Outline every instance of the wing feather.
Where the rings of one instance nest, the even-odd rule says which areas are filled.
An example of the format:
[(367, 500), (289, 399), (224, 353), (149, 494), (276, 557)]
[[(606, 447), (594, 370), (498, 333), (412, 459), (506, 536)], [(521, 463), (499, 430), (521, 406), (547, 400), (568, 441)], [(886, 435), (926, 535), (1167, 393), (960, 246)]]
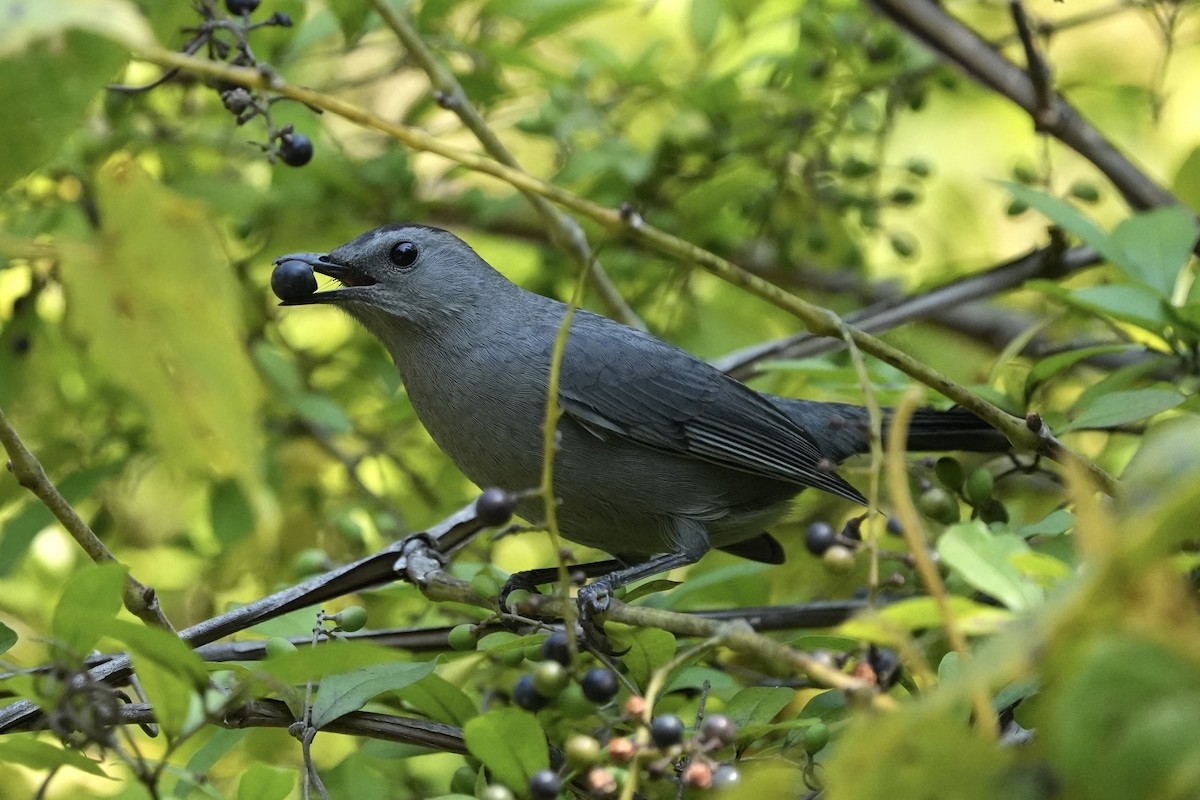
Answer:
[(564, 413), (601, 438), (616, 435), (665, 452), (699, 459), (768, 478), (814, 487), (859, 503), (866, 503), (861, 494), (828, 468), (828, 461), (811, 435), (762, 396), (687, 353), (650, 336), (631, 331), (601, 317), (579, 311), (571, 327), (560, 378), (559, 396)]

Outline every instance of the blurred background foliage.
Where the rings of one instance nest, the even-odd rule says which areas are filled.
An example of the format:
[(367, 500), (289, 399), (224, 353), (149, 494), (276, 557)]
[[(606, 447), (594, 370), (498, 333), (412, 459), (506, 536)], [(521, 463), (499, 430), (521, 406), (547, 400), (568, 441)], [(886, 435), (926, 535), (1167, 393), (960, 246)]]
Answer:
[[(441, 518), (476, 494), (423, 433), (384, 350), (333, 308), (278, 309), (268, 287), (272, 258), (285, 252), (326, 250), (373, 226), (406, 219), (452, 229), (511, 278), (532, 290), (567, 299), (576, 273), (528, 202), (508, 185), (292, 102), (273, 105), (273, 118), (312, 139), (316, 156), (300, 169), (267, 158), (258, 119), (238, 127), (212, 87), (188, 74), (136, 95), (105, 91), (106, 83), (148, 84), (161, 70), (129, 56), (152, 41), (177, 49), (200, 18), (185, 0), (3, 0), (1, 46), (0, 254), (0, 405), (55, 482), (130, 570), (159, 591), (168, 618), (185, 625), (267, 593), (327, 564), (353, 559)], [(956, 72), (864, 4), (839, 0), (501, 0), (426, 2), (404, 6), (416, 27), (525, 170), (609, 208), (629, 203), (644, 220), (842, 313), (892, 293), (912, 294), (978, 272), (1046, 244), (1048, 219), (997, 182), (1010, 181), (1067, 200), (1109, 230), (1130, 211), (1086, 158), (1037, 133), (1027, 114)], [(1103, 417), (1122, 431), (1079, 430), (1067, 443), (1119, 474), (1140, 445), (1144, 418), (1171, 406), (1178, 417), (1194, 410), (1195, 338), (1171, 338), (1179, 321), (1129, 320), (1033, 287), (1005, 293), (997, 305), (1011, 339), (920, 321), (887, 334), (891, 342), (1020, 415), (1032, 407), (1062, 427), (1076, 402), (1119, 389), (1174, 391), (1159, 407), (1143, 394), (1144, 413)], [(1035, 3), (1028, 10), (1054, 32), (1041, 40), (1058, 88), (1121, 149), (1192, 209), (1200, 205), (1200, 54), (1192, 3)], [(254, 53), (283, 76), (476, 151), (478, 145), (365, 0), (265, 0), (257, 17), (286, 12), (295, 25), (252, 30)], [(653, 332), (708, 359), (797, 331), (794, 318), (730, 285), (580, 219), (613, 285)], [(6, 657), (25, 666), (42, 663), (57, 588), (87, 561), (35, 500), (11, 480), (0, 482), (0, 615), (21, 639)], [(714, 553), (696, 567), (670, 604), (687, 607), (755, 605), (849, 596), (865, 583), (866, 565), (834, 573), (800, 547), (804, 522), (853, 513), (829, 498), (809, 497), (783, 535), (790, 562), (770, 569)], [(844, 353), (764, 369), (753, 385), (782, 394), (858, 402), (863, 391)], [(1178, 357), (1118, 373), (1073, 359), (1044, 367), (1009, 342), (1036, 334), (1058, 349), (1086, 346)], [(504, 572), (552, 563), (554, 554), (542, 535), (475, 543), (455, 567), (467, 578), (489, 561)], [(1013, 530), (1038, 523), (1064, 501), (1058, 481), (1045, 475), (1007, 480), (998, 488)], [(378, 626), (455, 623), (464, 617), (398, 587), (374, 592), (364, 601)], [(1023, 60), (1006, 4), (959, 2), (953, 12), (1020, 64)], [(457, 758), (439, 756), (385, 768), (416, 797), (443, 792)], [(293, 765), (297, 757), (281, 732), (253, 731), (241, 759)], [(1148, 645), (1080, 644), (1095, 675), (1132, 647), (1139, 659), (1175, 659)], [(325, 736), (322, 757), (329, 766), (386, 753)], [(1110, 264), (1072, 275), (1058, 290), (1119, 283), (1122, 270)], [(874, 362), (869, 372), (881, 402), (894, 402), (908, 379)], [(0, 797), (29, 796), (32, 777), (7, 770)], [(1042, 548), (1073, 566), (1073, 546), (1057, 538), (1068, 522)], [(1073, 796), (1114, 796), (1069, 755), (1061, 761), (1102, 788)], [(1190, 296), (1190, 267), (1176, 285), (1182, 309)], [(1071, 754), (1079, 728), (1051, 740)], [(914, 482), (935, 480), (928, 463), (915, 465)], [(1071, 690), (1086, 695), (1092, 685), (1077, 675)], [(907, 737), (924, 723), (895, 721)], [(865, 465), (846, 473), (865, 486)]]

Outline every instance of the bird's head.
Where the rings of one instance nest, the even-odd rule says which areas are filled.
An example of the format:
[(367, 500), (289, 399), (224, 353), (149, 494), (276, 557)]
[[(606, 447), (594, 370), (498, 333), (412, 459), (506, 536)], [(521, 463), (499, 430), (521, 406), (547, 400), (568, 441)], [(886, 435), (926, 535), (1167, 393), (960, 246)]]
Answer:
[[(379, 336), (390, 326), (409, 323), (423, 330), (433, 329), (446, 321), (467, 316), (496, 299), (496, 295), (514, 287), (466, 244), (448, 231), (416, 224), (380, 226), (327, 253), (293, 253), (277, 258), (271, 285), (285, 306), (325, 303), (341, 307)], [(332, 278), (342, 285), (337, 288), (317, 291), (313, 271)]]

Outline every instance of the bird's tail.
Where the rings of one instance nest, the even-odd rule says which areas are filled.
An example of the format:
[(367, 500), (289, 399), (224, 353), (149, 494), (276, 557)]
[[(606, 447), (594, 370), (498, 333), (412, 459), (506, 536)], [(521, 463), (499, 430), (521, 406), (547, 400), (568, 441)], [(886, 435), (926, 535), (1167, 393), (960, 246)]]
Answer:
[[(812, 436), (826, 455), (836, 462), (869, 451), (868, 414), (864, 407), (848, 404), (810, 401), (768, 396), (777, 407)], [(909, 424), (906, 444), (909, 451), (1004, 452), (1012, 448), (1004, 436), (970, 412), (960, 408), (945, 410), (922, 408), (915, 412)], [(883, 411), (883, 436), (886, 441), (893, 410), (886, 407)]]

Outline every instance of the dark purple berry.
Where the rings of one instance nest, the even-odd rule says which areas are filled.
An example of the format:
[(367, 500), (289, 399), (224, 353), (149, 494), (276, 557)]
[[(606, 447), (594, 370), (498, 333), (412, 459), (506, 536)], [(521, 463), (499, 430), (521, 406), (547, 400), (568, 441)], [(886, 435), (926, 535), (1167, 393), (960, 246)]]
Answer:
[(268, 24), (283, 27), (293, 27), (293, 22), (289, 14), (282, 12), (276, 12), (267, 20)]
[(260, 0), (225, 0), (225, 5), (229, 13), (239, 16), (247, 15), (255, 11), (260, 4)]
[(679, 744), (682, 740), (684, 729), (684, 724), (680, 718), (672, 714), (663, 714), (653, 718), (649, 727), (651, 738), (655, 745), (660, 748), (667, 748)]
[(496, 488), (484, 489), (475, 502), (475, 511), (477, 519), (485, 526), (492, 527), (504, 524), (510, 519), (515, 510), (516, 499), (512, 494)]
[(605, 704), (609, 702), (616, 696), (618, 689), (618, 684), (615, 676), (611, 670), (601, 667), (596, 667), (589, 670), (584, 676), (581, 682), (581, 687), (585, 697), (595, 703), (600, 704)]
[(534, 713), (546, 705), (547, 699), (538, 693), (535, 688), (533, 676), (529, 674), (523, 674), (514, 685), (513, 694), (514, 700), (519, 707)]
[(530, 778), (528, 785), (529, 794), (533, 800), (554, 800), (558, 795), (561, 789), (561, 781), (557, 773), (548, 769), (542, 769), (534, 773)]
[(805, 546), (814, 555), (822, 555), (836, 542), (837, 534), (829, 523), (822, 521), (818, 521), (810, 524), (807, 529), (805, 536)]
[(705, 718), (701, 724), (699, 734), (703, 739), (724, 746), (731, 744), (734, 740), (736, 735), (736, 725), (730, 718), (722, 714), (714, 714)]
[(299, 300), (309, 296), (317, 291), (317, 282), (311, 266), (304, 262), (297, 260), (289, 260), (276, 265), (271, 277), (271, 287), (274, 293), (280, 300), (287, 302)]
[(544, 640), (541, 647), (541, 655), (544, 660), (555, 661), (564, 666), (570, 666), (570, 655), (567, 636), (564, 632), (555, 632)]
[(278, 152), (282, 161), (289, 166), (298, 167), (305, 165), (312, 159), (314, 151), (312, 142), (306, 135), (295, 133), (291, 133), (281, 136)]
[(876, 674), (876, 683), (885, 691), (891, 688), (900, 676), (901, 663), (895, 652), (889, 649), (871, 645), (868, 649), (866, 657), (867, 662)]

